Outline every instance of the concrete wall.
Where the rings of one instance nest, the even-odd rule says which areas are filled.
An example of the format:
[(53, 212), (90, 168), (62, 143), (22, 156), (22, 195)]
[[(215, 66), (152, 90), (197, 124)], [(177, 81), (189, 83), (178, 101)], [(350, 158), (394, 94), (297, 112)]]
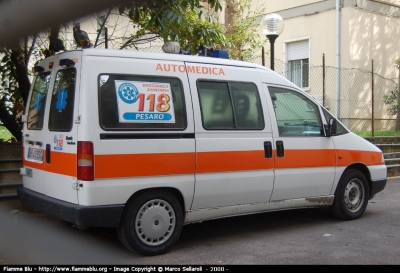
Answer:
[(302, 6), (308, 5), (314, 3), (320, 2), (324, 2), (326, 0), (283, 0), (285, 1), (279, 0), (252, 0), (252, 2), (253, 6), (261, 2), (265, 3), (266, 8), (266, 12), (269, 13), (276, 12)]
[(343, 8), (341, 20), (342, 24), (341, 31), (341, 54), (342, 52), (341, 61), (344, 67), (352, 68), (354, 67), (367, 70), (371, 70), (371, 60), (374, 59), (374, 72), (379, 74), (387, 78), (394, 78), (398, 76), (398, 71), (393, 65), (394, 61), (400, 57), (400, 7), (392, 7), (384, 9), (385, 5), (379, 3), (374, 5), (368, 5), (363, 1), (359, 1), (358, 6), (350, 6)]

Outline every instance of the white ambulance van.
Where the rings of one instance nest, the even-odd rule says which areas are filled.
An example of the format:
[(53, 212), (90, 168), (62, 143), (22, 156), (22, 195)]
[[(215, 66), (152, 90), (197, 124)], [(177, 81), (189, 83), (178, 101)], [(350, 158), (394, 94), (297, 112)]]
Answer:
[(146, 255), (157, 255), (165, 252), (177, 242), (184, 224), (224, 217), (305, 207), (330, 207), (334, 215), (345, 220), (357, 219), (362, 216), (370, 199), (386, 186), (387, 172), (381, 151), (372, 144), (352, 133), (311, 97), (289, 81), (263, 66), (220, 58), (116, 50), (84, 49), (57, 54), (43, 60), (35, 68), (35, 75), (23, 120), (23, 186), (18, 191), (19, 199), (26, 205), (80, 227), (115, 227), (122, 244), (130, 250)]

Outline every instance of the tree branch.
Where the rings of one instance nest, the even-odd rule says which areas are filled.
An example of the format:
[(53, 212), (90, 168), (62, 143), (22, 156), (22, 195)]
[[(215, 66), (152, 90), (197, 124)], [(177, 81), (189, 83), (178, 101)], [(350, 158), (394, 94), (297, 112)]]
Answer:
[[(145, 41), (148, 40), (153, 39), (160, 38), (160, 37), (157, 33), (156, 36), (149, 38), (137, 39), (136, 37), (132, 37), (127, 40), (120, 48), (120, 50), (121, 50), (127, 47), (131, 43), (135, 40), (135, 42)], [(147, 33), (144, 35), (152, 34), (154, 33)]]
[(28, 66), (30, 57), (32, 54), (34, 47), (35, 44), (37, 39), (37, 35), (36, 33), (33, 37), (31, 47), (29, 49), (27, 56), (26, 55), (25, 60), (26, 66)]
[(111, 12), (112, 8), (111, 8), (109, 9), (108, 10), (108, 11), (103, 22), (102, 23), (98, 32), (94, 46), (95, 47), (97, 47), (99, 38), (102, 31), (103, 30), (109, 16)]

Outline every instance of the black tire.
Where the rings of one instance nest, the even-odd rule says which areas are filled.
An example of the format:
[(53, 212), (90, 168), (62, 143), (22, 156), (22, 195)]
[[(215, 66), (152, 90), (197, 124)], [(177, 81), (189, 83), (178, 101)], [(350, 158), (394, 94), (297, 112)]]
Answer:
[(117, 229), (118, 236), (121, 242), (128, 250), (136, 252), (143, 255), (157, 255), (165, 253), (169, 249), (176, 243), (181, 233), (183, 222), (183, 213), (182, 208), (178, 200), (171, 194), (167, 192), (157, 191), (149, 191), (141, 194), (128, 203), (123, 214), (120, 225)]
[(369, 189), (367, 180), (363, 173), (358, 170), (354, 169), (349, 169), (344, 173), (339, 182), (335, 194), (334, 201), (331, 207), (331, 210), (334, 215), (335, 216), (341, 219), (348, 220), (352, 220), (360, 218), (363, 214), (368, 204), (369, 196)]

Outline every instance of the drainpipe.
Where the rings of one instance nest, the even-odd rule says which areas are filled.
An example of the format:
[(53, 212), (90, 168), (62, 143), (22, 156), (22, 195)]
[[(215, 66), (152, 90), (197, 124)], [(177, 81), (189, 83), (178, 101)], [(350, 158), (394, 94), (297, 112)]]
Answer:
[(336, 110), (336, 116), (339, 120), (340, 102), (340, 0), (336, 0)]

